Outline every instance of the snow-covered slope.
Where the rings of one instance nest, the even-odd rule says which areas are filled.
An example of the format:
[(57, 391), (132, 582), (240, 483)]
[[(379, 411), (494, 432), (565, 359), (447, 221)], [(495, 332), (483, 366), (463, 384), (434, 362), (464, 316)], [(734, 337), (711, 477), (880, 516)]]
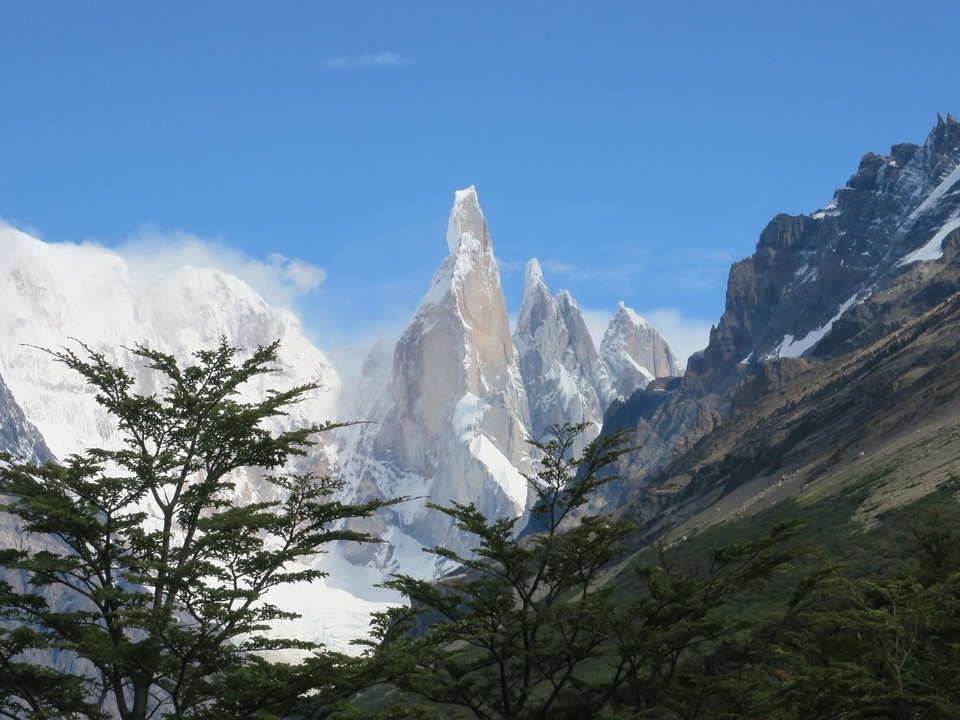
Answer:
[[(76, 347), (74, 338), (134, 371), (129, 354), (122, 347), (141, 343), (186, 359), (193, 350), (214, 347), (222, 336), (243, 349), (281, 340), (280, 372), (261, 377), (247, 389), (251, 398), (262, 397), (268, 387), (281, 389), (316, 380), (324, 386), (313, 397), (293, 407), (288, 422), (307, 425), (334, 418), (339, 379), (323, 354), (306, 339), (295, 316), (270, 306), (248, 286), (235, 277), (213, 270), (188, 267), (153, 277), (134, 274), (119, 254), (95, 245), (47, 244), (0, 222), (0, 378), (0, 432), (8, 450), (38, 453), (43, 441), (31, 434), (31, 423), (36, 426), (55, 455), (61, 458), (89, 447), (116, 445), (116, 429), (80, 377), (37, 348)], [(349, 589), (335, 586), (345, 581), (334, 573), (327, 581), (293, 589), (279, 603), (308, 614), (295, 630), (300, 636), (318, 638), (340, 649), (368, 631), (368, 612), (383, 608), (382, 592), (355, 582)], [(310, 469), (328, 473), (336, 460), (332, 437), (321, 438), (322, 445), (305, 462)], [(238, 493), (257, 501), (265, 487), (252, 475), (238, 479)], [(337, 558), (323, 556), (323, 567), (337, 562)], [(317, 605), (329, 609), (324, 618), (315, 611)]]
[(289, 312), (270, 307), (259, 295), (237, 278), (215, 270), (188, 267), (152, 278), (135, 278), (121, 256), (96, 245), (47, 244), (9, 226), (0, 225), (0, 371), (29, 419), (37, 425), (53, 452), (60, 457), (93, 445), (113, 445), (116, 432), (80, 377), (54, 361), (39, 348), (56, 348), (81, 342), (122, 364), (130, 361), (124, 348), (139, 343), (174, 354), (185, 361), (194, 350), (213, 347), (222, 336), (238, 347), (250, 348), (280, 339), (281, 372), (260, 378), (248, 390), (259, 397), (269, 387), (283, 388), (318, 379), (324, 386), (315, 396), (294, 408), (291, 421), (309, 423), (334, 418), (338, 377), (324, 356), (304, 337), (298, 320)]

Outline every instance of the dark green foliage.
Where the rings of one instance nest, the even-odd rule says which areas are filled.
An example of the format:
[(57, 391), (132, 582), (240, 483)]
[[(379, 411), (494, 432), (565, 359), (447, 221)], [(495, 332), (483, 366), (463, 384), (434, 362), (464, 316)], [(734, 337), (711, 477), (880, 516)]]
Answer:
[(611, 624), (611, 658), (627, 668), (621, 691), (614, 698), (618, 706), (641, 714), (669, 713), (667, 717), (700, 717), (710, 714), (719, 705), (740, 711), (747, 701), (746, 685), (753, 665), (761, 659), (771, 641), (764, 631), (754, 634), (749, 631), (758, 625), (756, 616), (744, 611), (752, 598), (775, 592), (787, 591), (781, 617), (792, 615), (819, 579), (814, 576), (799, 577), (791, 564), (801, 551), (790, 542), (797, 530), (798, 523), (782, 523), (757, 539), (740, 541), (710, 550), (704, 567), (674, 565), (680, 559), (661, 549), (657, 564), (640, 564), (636, 570), (640, 585), (633, 600), (625, 602)]
[[(331, 499), (340, 482), (311, 474), (284, 474), (281, 470), (291, 456), (306, 454), (316, 433), (334, 428), (329, 424), (272, 432), (263, 425), (317, 387), (305, 384), (252, 403), (239, 400), (239, 391), (251, 378), (273, 371), (279, 344), (259, 348), (246, 358), (224, 341), (215, 350), (196, 352), (196, 365), (181, 368), (173, 357), (139, 346), (132, 351), (153, 374), (157, 392), (144, 395), (134, 392), (135, 378), (86, 347), (82, 356), (68, 349), (53, 353), (55, 359), (82, 374), (97, 391), (97, 400), (117, 422), (124, 444), (118, 449), (93, 449), (59, 464), (29, 465), (6, 456), (0, 470), (0, 494), (8, 499), (1, 508), (40, 542), (3, 552), (3, 565), (27, 576), (37, 595), (5, 591), (2, 613), (19, 628), (0, 636), (7, 661), (28, 648), (64, 652), (84, 675), (56, 680), (71, 699), (81, 684), (84, 697), (126, 720), (145, 718), (156, 712), (168, 717), (277, 717), (290, 710), (298, 695), (329, 690), (331, 677), (323, 677), (312, 663), (294, 667), (265, 661), (259, 651), (319, 648), (301, 639), (264, 637), (263, 632), (275, 619), (295, 617), (263, 598), (266, 592), (283, 584), (322, 577), (322, 572), (294, 563), (320, 552), (325, 544), (337, 540), (371, 541), (367, 535), (337, 528), (341, 519), (369, 515), (385, 503), (346, 505)], [(248, 469), (274, 471), (261, 481), (273, 486), (272, 500), (244, 505), (234, 494), (234, 473)], [(46, 718), (66, 716), (30, 699), (52, 672), (35, 668), (32, 675), (14, 675), (8, 694)], [(78, 714), (94, 717), (96, 712), (80, 702), (72, 706)], [(37, 598), (53, 595), (60, 599), (54, 608)], [(60, 701), (43, 691), (48, 707)], [(339, 664), (327, 655), (329, 670)]]
[[(545, 530), (523, 540), (514, 540), (516, 518), (490, 521), (472, 505), (433, 506), (478, 540), (474, 557), (464, 557), (439, 546), (428, 551), (459, 563), (464, 569), (433, 584), (401, 574), (387, 584), (410, 598), (414, 607), (397, 609), (378, 618), (378, 663), (401, 687), (434, 702), (461, 707), (477, 718), (583, 717), (598, 688), (615, 688), (621, 678), (617, 668), (589, 667), (600, 656), (612, 609), (609, 592), (598, 585), (601, 570), (622, 551), (621, 542), (630, 530), (629, 523), (584, 514), (573, 524), (571, 514), (586, 504), (594, 490), (613, 478), (605, 472), (626, 449), (623, 435), (600, 439), (587, 447), (580, 458), (571, 458), (571, 449), (585, 426), (559, 427), (548, 443), (532, 443), (543, 455), (541, 472), (528, 480), (539, 501), (533, 512)], [(429, 618), (423, 634), (414, 637), (409, 631), (423, 617)], [(586, 681), (588, 666), (595, 677)]]
[(840, 576), (818, 588), (808, 608), (785, 627), (779, 649), (784, 682), (782, 688), (786, 708), (808, 708), (807, 716), (798, 711), (782, 717), (867, 718), (960, 718), (960, 564), (946, 562), (942, 544), (953, 545), (957, 539), (956, 529), (943, 527), (939, 510), (932, 510), (924, 523), (913, 527), (918, 541), (914, 546), (915, 564), (913, 572), (851, 579)]
[[(755, 565), (761, 576), (745, 578), (740, 590), (734, 582), (722, 605), (704, 615), (705, 629), (715, 633), (683, 655), (670, 674), (659, 671), (650, 676), (645, 710), (637, 711), (640, 701), (621, 705), (623, 717), (803, 719), (808, 718), (960, 718), (960, 558), (956, 555), (958, 510), (955, 489), (948, 486), (906, 510), (888, 513), (870, 533), (850, 522), (848, 513), (865, 497), (859, 492), (850, 493), (850, 503), (833, 497), (809, 509), (806, 524), (789, 529), (809, 541), (793, 546), (776, 542), (768, 559), (785, 561), (766, 573), (767, 560)], [(696, 571), (696, 563), (716, 556), (716, 548), (725, 548), (724, 553), (776, 539), (782, 525), (765, 530), (764, 523), (798, 514), (794, 503), (783, 503), (767, 513), (703, 532), (663, 555), (662, 562), (674, 568), (688, 567), (683, 573), (672, 572), (671, 583), (682, 590), (665, 597), (664, 607), (687, 614), (664, 631), (669, 636), (686, 634), (708, 604), (699, 590), (714, 564)], [(662, 663), (672, 656), (670, 641), (649, 653)], [(643, 597), (650, 591), (631, 583), (630, 591)], [(656, 573), (650, 565), (639, 570), (641, 579)], [(809, 549), (813, 538), (828, 551)], [(749, 542), (733, 540), (736, 536), (760, 538)], [(644, 603), (665, 593), (655, 590)]]
[[(44, 646), (48, 639), (35, 628), (22, 624), (21, 615), (34, 613), (44, 605), (37, 596), (17, 593), (9, 583), (0, 581), (0, 718), (74, 718), (93, 713), (94, 709), (86, 700), (81, 680), (77, 678), (66, 678), (54, 670), (35, 662), (28, 662), (24, 654)], [(9, 556), (10, 552), (0, 553), (0, 563), (3, 555)]]
[[(461, 562), (465, 569), (432, 584), (403, 576), (390, 583), (410, 597), (414, 605), (378, 617), (378, 641), (370, 663), (401, 692), (387, 692), (376, 705), (382, 718), (660, 718), (665, 719), (960, 718), (960, 539), (955, 489), (946, 488), (906, 511), (883, 515), (877, 528), (866, 534), (848, 518), (866, 497), (866, 487), (854, 487), (809, 509), (808, 522), (799, 521), (797, 504), (787, 501), (764, 514), (708, 530), (670, 548), (652, 548), (639, 556), (632, 571), (611, 571), (628, 528), (609, 519), (586, 515), (573, 524), (567, 502), (582, 508), (593, 485), (588, 473), (574, 473), (565, 454), (572, 428), (559, 429), (556, 443), (539, 446), (545, 455), (538, 512), (545, 530), (540, 536), (514, 539), (514, 520), (491, 522), (470, 506), (437, 507), (479, 539), (475, 557), (461, 558), (440, 547), (430, 551)], [(593, 456), (600, 457), (620, 451), (616, 444)], [(947, 499), (944, 509), (931, 505)], [(602, 472), (606, 465), (586, 465)]]

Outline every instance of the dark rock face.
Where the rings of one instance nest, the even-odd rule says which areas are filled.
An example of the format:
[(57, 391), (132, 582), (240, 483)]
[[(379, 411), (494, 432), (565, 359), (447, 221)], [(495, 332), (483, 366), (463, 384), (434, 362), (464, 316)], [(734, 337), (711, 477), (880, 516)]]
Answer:
[(640, 450), (621, 466), (627, 495), (653, 483), (668, 464), (729, 421), (732, 413), (745, 411), (778, 384), (786, 383), (810, 363), (840, 357), (883, 339), (958, 290), (956, 263), (960, 262), (960, 122), (951, 115), (940, 118), (923, 145), (901, 144), (892, 147), (888, 156), (868, 153), (845, 186), (837, 191), (827, 207), (809, 215), (775, 217), (762, 232), (753, 255), (735, 264), (730, 270), (724, 315), (712, 330), (708, 347), (691, 358), (680, 386), (666, 401), (641, 411), (634, 421)]
[(0, 378), (0, 451), (8, 452), (17, 457), (27, 461), (38, 463), (54, 459), (36, 427), (26, 419), (25, 415), (1, 377)]
[[(950, 115), (947, 121), (940, 120), (923, 146), (904, 144), (894, 146), (888, 156), (868, 153), (845, 187), (837, 191), (827, 208), (808, 216), (776, 216), (762, 232), (753, 256), (737, 263), (730, 271), (725, 311), (705, 353), (694, 362), (695, 372), (748, 358), (755, 362), (769, 356), (820, 354), (813, 342), (803, 350), (800, 342), (828, 324), (852, 297), (856, 303), (891, 283), (903, 271), (899, 263), (905, 256), (926, 244), (960, 207), (960, 196), (944, 185), (960, 180), (950, 175), (960, 163), (960, 124)], [(783, 342), (788, 334), (795, 342), (793, 349)]]

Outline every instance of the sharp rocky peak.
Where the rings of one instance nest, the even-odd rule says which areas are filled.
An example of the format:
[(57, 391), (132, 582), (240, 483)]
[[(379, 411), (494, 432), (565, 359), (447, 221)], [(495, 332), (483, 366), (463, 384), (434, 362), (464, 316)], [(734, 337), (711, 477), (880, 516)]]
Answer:
[(473, 503), (490, 518), (515, 517), (526, 512), (529, 490), (523, 474), (532, 471), (527, 445), (529, 409), (510, 332), (509, 320), (489, 232), (473, 187), (456, 192), (446, 237), (450, 252), (435, 273), (431, 286), (394, 349), (392, 366), (376, 411), (379, 422), (366, 430), (344, 459), (343, 471), (358, 499), (407, 495), (418, 498), (384, 515), (385, 526), (377, 531), (393, 544), (393, 550), (371, 547), (345, 549), (352, 561), (429, 576), (445, 568), (423, 565), (420, 546), (442, 545), (469, 554), (471, 542), (448, 523), (446, 517), (426, 507), (426, 498), (441, 504), (450, 502)]
[(488, 226), (480, 205), (475, 187), (471, 186), (465, 189), (456, 191), (454, 204), (449, 217), (447, 233), (447, 243), (451, 255), (456, 255), (465, 251), (471, 251), (476, 248), (486, 253), (492, 253), (492, 246)]
[(537, 258), (533, 258), (527, 262), (525, 273), (525, 288), (537, 284), (545, 284), (541, 267)]
[(518, 354), (521, 375), (530, 405), (531, 430), (534, 437), (545, 438), (554, 425), (566, 422), (585, 422), (594, 425), (582, 438), (583, 443), (573, 449), (577, 453), (586, 442), (595, 436), (601, 422), (609, 387), (604, 366), (600, 362), (594, 345), (578, 308), (568, 292), (562, 290), (553, 298), (543, 278), (538, 261), (532, 259), (527, 266), (522, 301), (513, 338)]
[(607, 369), (612, 387), (611, 400), (618, 398), (628, 398), (635, 390), (643, 388), (656, 377), (673, 376), (681, 374), (680, 364), (662, 335), (643, 318), (621, 301), (603, 336), (600, 348), (600, 356)]

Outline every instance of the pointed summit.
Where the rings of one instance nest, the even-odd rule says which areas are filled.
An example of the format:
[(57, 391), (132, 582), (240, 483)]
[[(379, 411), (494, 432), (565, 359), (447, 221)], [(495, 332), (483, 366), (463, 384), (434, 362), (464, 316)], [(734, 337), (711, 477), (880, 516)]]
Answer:
[(612, 386), (613, 399), (617, 397), (628, 398), (635, 390), (644, 388), (655, 377), (679, 375), (681, 371), (679, 363), (663, 337), (645, 319), (621, 302), (605, 333), (601, 343), (600, 356), (607, 369)]
[(477, 248), (483, 252), (492, 252), (492, 247), (488, 227), (480, 207), (475, 187), (471, 185), (465, 189), (456, 191), (454, 204), (449, 217), (447, 233), (447, 242), (450, 254), (455, 255), (463, 249), (470, 249)]
[(537, 258), (534, 258), (527, 262), (525, 273), (525, 288), (538, 282), (542, 284), (544, 283), (542, 271), (541, 267)]
[(523, 474), (533, 471), (526, 441), (529, 424), (529, 409), (510, 332), (508, 316), (490, 236), (473, 187), (457, 192), (446, 233), (450, 252), (435, 273), (430, 288), (395, 347), (389, 378), (377, 409), (378, 421), (358, 443), (354, 452), (355, 463), (345, 462), (343, 472), (357, 490), (356, 500), (406, 495), (417, 498), (382, 516), (388, 521), (377, 533), (394, 546), (347, 548), (348, 557), (358, 563), (372, 562), (382, 570), (410, 572), (427, 577), (444, 570), (443, 566), (423, 566), (421, 548), (439, 545), (470, 554), (471, 543), (442, 515), (426, 507), (426, 502), (474, 504), (489, 518), (518, 517), (527, 510), (530, 491)]
[[(524, 289), (513, 340), (519, 356), (520, 371), (530, 404), (531, 431), (537, 439), (546, 437), (552, 426), (568, 422), (593, 424), (594, 428), (583, 435), (583, 444), (594, 438), (601, 422), (604, 408), (598, 396), (597, 385), (609, 386), (606, 375), (576, 303), (567, 291), (561, 291), (553, 298), (542, 277), (539, 263), (534, 259), (527, 264)], [(597, 375), (598, 368), (602, 374), (602, 381)]]

